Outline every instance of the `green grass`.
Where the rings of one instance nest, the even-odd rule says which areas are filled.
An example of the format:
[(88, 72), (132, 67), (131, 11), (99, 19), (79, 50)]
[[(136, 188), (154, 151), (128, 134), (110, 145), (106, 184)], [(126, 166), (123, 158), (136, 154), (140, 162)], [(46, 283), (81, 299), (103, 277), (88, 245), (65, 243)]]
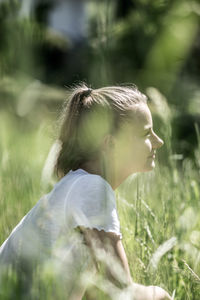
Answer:
[[(154, 171), (129, 177), (116, 191), (118, 210), (123, 238), (123, 242), (129, 262), (130, 268), (134, 281), (147, 285), (159, 285), (172, 293), (175, 289), (175, 299), (184, 300), (199, 300), (200, 295), (200, 198), (199, 170), (195, 169), (191, 161), (185, 160), (182, 169), (176, 167), (176, 161), (172, 161), (171, 166), (167, 167), (157, 165)], [(41, 186), (41, 172), (52, 141), (53, 120), (50, 118), (42, 119), (38, 122), (32, 122), (19, 119), (4, 111), (0, 111), (0, 118), (0, 170), (0, 244), (5, 240), (13, 228), (47, 189)], [(49, 300), (53, 297), (51, 275), (47, 272), (43, 280)], [(6, 283), (3, 299), (12, 299), (13, 292)], [(100, 291), (99, 299), (107, 299)], [(172, 243), (168, 245), (163, 243), (172, 238)], [(162, 251), (158, 253), (157, 248), (163, 244)], [(14, 276), (11, 283), (17, 281)], [(34, 292), (38, 294), (39, 289)]]

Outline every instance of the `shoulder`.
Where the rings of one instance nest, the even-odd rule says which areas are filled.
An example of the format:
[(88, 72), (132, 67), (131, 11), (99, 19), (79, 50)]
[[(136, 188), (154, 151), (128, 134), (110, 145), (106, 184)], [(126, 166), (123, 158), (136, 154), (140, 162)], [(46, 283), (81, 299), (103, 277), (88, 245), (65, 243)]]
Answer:
[(112, 188), (108, 182), (102, 177), (100, 175), (92, 174), (85, 174), (81, 176), (76, 180), (74, 180), (74, 185), (73, 183), (72, 187), (75, 193), (80, 191), (83, 193), (95, 191), (93, 192), (104, 192), (108, 193), (113, 196), (115, 196), (115, 194)]
[(113, 207), (116, 205), (115, 194), (110, 185), (107, 181), (100, 176), (95, 174), (85, 174), (80, 176), (79, 177), (79, 178), (75, 180), (71, 186), (67, 197), (67, 201), (68, 205), (76, 206), (76, 205), (80, 206), (84, 205), (86, 208), (89, 207), (91, 211), (92, 208), (96, 209), (95, 210), (108, 205)]

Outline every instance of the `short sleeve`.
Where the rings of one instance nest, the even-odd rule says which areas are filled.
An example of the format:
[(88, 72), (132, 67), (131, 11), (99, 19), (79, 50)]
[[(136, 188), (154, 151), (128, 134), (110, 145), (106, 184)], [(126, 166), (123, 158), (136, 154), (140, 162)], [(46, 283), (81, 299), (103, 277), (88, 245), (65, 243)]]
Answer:
[(74, 228), (79, 226), (83, 226), (87, 228), (95, 228), (99, 230), (103, 230), (107, 232), (112, 232), (117, 234), (122, 240), (122, 235), (120, 231), (120, 224), (117, 211), (116, 205), (116, 201), (114, 192), (108, 182), (98, 175), (92, 174), (88, 174), (80, 177), (72, 187), (70, 192), (66, 200), (66, 212), (67, 220), (70, 221), (70, 227)]

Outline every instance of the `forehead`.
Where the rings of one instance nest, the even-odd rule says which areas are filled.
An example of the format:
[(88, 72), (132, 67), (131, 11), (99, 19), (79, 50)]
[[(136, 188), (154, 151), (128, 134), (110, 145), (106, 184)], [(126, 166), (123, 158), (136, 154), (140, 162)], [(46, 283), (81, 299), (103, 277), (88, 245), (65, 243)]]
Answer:
[(137, 132), (142, 132), (152, 127), (153, 125), (151, 113), (147, 105), (148, 104), (143, 103), (136, 106), (131, 110), (130, 115), (131, 117), (129, 122), (130, 128), (131, 129)]

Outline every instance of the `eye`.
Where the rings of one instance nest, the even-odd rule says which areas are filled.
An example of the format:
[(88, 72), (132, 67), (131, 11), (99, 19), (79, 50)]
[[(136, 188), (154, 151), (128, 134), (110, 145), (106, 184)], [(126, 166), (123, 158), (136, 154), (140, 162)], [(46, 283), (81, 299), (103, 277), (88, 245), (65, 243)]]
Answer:
[(151, 132), (149, 130), (145, 135), (145, 137), (148, 136), (150, 136)]

